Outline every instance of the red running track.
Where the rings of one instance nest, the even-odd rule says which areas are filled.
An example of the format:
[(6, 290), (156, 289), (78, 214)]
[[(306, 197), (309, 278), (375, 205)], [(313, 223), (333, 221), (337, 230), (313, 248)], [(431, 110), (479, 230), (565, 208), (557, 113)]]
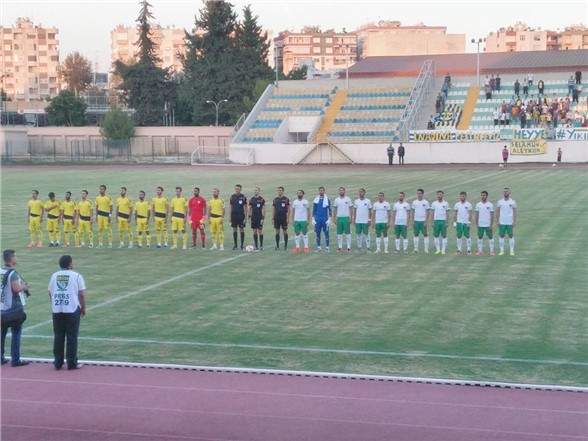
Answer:
[(239, 440), (288, 441), (292, 440), (343, 441), (393, 440), (398, 441), (435, 441), (492, 440), (527, 441), (588, 440), (588, 393), (432, 384), (418, 384), (402, 382), (242, 373), (230, 373), (164, 369), (97, 366), (87, 366), (77, 371), (55, 371), (50, 364), (35, 363), (25, 367), (14, 368), (2, 366), (1, 441), (58, 441), (81, 440), (87, 441), (190, 440)]

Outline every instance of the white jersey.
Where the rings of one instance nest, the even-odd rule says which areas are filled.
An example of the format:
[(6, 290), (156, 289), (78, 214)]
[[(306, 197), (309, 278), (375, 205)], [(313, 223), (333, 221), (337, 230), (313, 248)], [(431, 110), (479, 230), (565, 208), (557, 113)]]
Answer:
[(430, 206), (429, 202), (425, 199), (421, 200), (418, 199), (412, 202), (412, 209), (414, 213), (414, 221), (425, 221), (427, 216), (427, 210), (429, 210)]
[(396, 202), (393, 206), (392, 210), (395, 214), (395, 222), (394, 220), (395, 225), (401, 225), (406, 226), (408, 223), (408, 214), (410, 210), (410, 205), (406, 202)]
[(457, 223), (463, 224), (467, 224), (470, 220), (470, 213), (472, 209), (472, 205), (468, 200), (463, 203), (460, 201), (455, 204), (454, 209), (457, 213)]
[(450, 209), (448, 202), (444, 200), (440, 202), (436, 199), (431, 205), (431, 209), (433, 212), (433, 219), (436, 220), (441, 220), (445, 221), (447, 218), (447, 213)]
[(500, 210), (499, 216), (499, 220), (500, 225), (512, 225), (514, 220), (514, 211), (517, 207), (516, 201), (510, 197), (507, 201), (503, 198), (497, 202), (497, 206)]
[(308, 212), (309, 204), (308, 200), (304, 199), (301, 200), (297, 198), (291, 204), (294, 211), (294, 221), (301, 221), (308, 222)]
[(6, 275), (11, 268), (6, 267), (2, 267), (0, 271), (1, 275), (2, 283), (4, 284), (4, 288), (0, 294), (0, 310), (5, 311), (11, 309), (13, 305), (13, 297), (12, 282), (17, 281), (21, 284), (23, 283), (16, 271), (12, 271), (9, 276), (10, 280), (4, 281)]
[(337, 218), (344, 217), (350, 217), (350, 211), (352, 204), (352, 200), (347, 196), (342, 197), (337, 197), (334, 202), (334, 208), (337, 208)]
[(495, 211), (492, 203), (487, 201), (486, 204), (480, 201), (476, 205), (475, 210), (478, 214), (478, 227), (491, 227), (491, 217), (493, 212)]
[(367, 198), (361, 199), (357, 198), (355, 201), (353, 206), (355, 210), (355, 223), (360, 224), (367, 224), (370, 218), (372, 206), (371, 200)]
[(60, 270), (52, 275), (49, 284), (48, 288), (51, 295), (51, 304), (53, 313), (74, 313), (80, 306), (78, 292), (86, 289), (85, 283), (83, 277), (77, 272), (70, 270)]
[(384, 224), (388, 222), (388, 214), (391, 210), (390, 204), (386, 201), (381, 202), (377, 201), (373, 205), (373, 209), (375, 213), (375, 223)]

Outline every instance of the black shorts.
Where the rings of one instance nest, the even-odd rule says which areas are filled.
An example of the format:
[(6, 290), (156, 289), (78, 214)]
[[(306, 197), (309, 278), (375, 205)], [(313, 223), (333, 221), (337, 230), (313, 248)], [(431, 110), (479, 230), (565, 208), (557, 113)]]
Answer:
[(288, 227), (288, 223), (287, 218), (283, 217), (285, 218), (275, 218), (273, 224), (274, 222), (274, 227), (276, 230), (282, 228), (280, 229), (286, 230)]
[(245, 221), (244, 214), (242, 213), (233, 213), (231, 216), (231, 227), (234, 228), (244, 228), (245, 226)]
[(254, 229), (261, 229), (263, 228), (262, 221), (263, 219), (260, 217), (252, 217), (250, 222), (251, 224), (251, 228)]

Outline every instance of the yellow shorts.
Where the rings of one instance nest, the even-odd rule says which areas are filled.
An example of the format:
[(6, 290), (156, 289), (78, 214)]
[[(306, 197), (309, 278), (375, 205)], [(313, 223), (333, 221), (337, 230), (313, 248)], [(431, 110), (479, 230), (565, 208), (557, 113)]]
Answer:
[(210, 218), (210, 232), (213, 233), (222, 232), (223, 228), (222, 218), (218, 217), (220, 218)]
[(59, 231), (59, 219), (47, 219), (47, 223), (46, 227), (47, 231), (51, 232), (55, 231)]
[(63, 225), (64, 231), (65, 233), (74, 232), (75, 234), (76, 230), (73, 219), (65, 219), (63, 221)]
[(136, 231), (139, 232), (144, 232), (149, 233), (149, 226), (148, 219), (146, 218), (137, 218), (136, 223)]
[(36, 217), (30, 216), (29, 219), (29, 227), (30, 231), (40, 231), (41, 229), (41, 217)]
[(81, 220), (80, 218), (78, 225), (78, 232), (83, 233), (88, 233), (92, 231), (92, 225), (89, 221)]
[(165, 218), (154, 217), (154, 226), (155, 230), (159, 231), (160, 230), (167, 231), (167, 219)]
[(121, 231), (131, 231), (129, 219), (124, 219), (119, 217), (118, 220), (118, 230)]
[(98, 223), (98, 229), (100, 230), (107, 229), (111, 229), (110, 218), (106, 216), (97, 215)]
[(176, 217), (172, 217), (172, 221), (171, 226), (172, 231), (180, 231), (185, 232), (185, 219)]

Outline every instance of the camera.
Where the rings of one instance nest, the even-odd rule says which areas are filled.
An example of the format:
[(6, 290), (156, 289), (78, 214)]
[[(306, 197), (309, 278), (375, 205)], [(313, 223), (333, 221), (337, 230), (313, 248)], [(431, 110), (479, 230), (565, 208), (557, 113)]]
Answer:
[(31, 294), (29, 290), (27, 289), (28, 290), (24, 290), (23, 292), (26, 296), (27, 298), (31, 296)]

